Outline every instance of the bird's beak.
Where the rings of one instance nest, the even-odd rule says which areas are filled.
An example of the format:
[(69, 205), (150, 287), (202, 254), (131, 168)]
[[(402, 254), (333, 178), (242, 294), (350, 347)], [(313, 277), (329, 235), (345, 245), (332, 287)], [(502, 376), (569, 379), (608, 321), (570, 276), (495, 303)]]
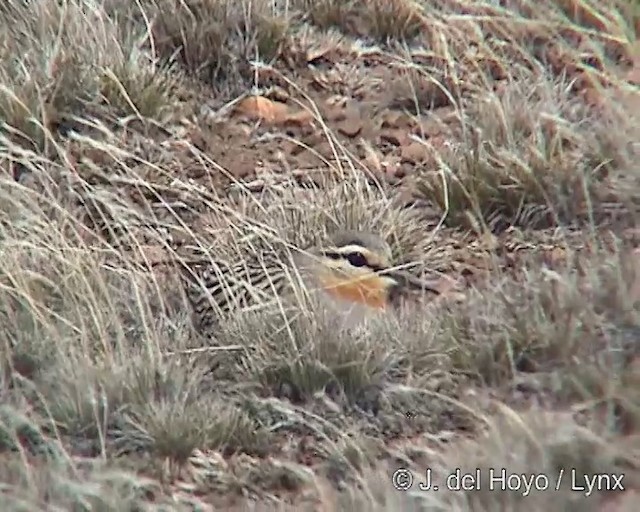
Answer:
[(418, 292), (419, 291), (423, 292), (428, 291), (440, 295), (441, 292), (436, 282), (432, 282), (422, 279), (403, 271), (397, 270), (399, 271), (389, 271), (388, 276), (394, 279), (397, 283), (397, 288)]

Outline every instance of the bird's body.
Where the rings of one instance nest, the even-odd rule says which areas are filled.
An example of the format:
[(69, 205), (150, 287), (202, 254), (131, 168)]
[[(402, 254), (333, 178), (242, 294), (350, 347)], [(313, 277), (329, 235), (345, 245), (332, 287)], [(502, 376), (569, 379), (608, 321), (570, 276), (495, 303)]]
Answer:
[(219, 262), (208, 262), (204, 267), (189, 270), (190, 279), (188, 295), (194, 311), (195, 322), (199, 329), (205, 330), (217, 322), (221, 315), (229, 315), (242, 310), (263, 308), (270, 304), (277, 304), (294, 306), (301, 303), (303, 296), (313, 296), (345, 325), (352, 326), (386, 309), (404, 284), (398, 274), (390, 271), (391, 250), (381, 237), (369, 233), (347, 231), (336, 234), (325, 246), (294, 252), (287, 256), (269, 252), (248, 261), (240, 261), (232, 265)]

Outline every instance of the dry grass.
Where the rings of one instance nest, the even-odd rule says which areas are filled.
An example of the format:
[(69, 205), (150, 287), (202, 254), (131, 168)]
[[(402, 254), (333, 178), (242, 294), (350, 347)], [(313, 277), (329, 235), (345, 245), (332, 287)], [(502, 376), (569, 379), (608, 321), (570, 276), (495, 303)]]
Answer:
[[(614, 97), (605, 99), (611, 110), (595, 111), (589, 108), (571, 92), (571, 81), (542, 75), (532, 83), (530, 74), (526, 74), (496, 93), (489, 93), (481, 104), (475, 101), (460, 113), (463, 136), (459, 145), (447, 149), (436, 156), (441, 171), (427, 170), (419, 179), (418, 187), (426, 197), (437, 202), (441, 209), (448, 211), (450, 223), (475, 226), (485, 222), (492, 230), (511, 225), (539, 227), (576, 222), (597, 222), (616, 213), (619, 208), (636, 208), (633, 188), (620, 189), (618, 183), (610, 179), (610, 172), (635, 180), (634, 162), (626, 142), (612, 135), (611, 127), (615, 126), (624, 131), (637, 131), (638, 120), (635, 116), (618, 108)], [(614, 195), (618, 204), (611, 204), (605, 199)], [(604, 97), (611, 93), (602, 91)]]
[[(519, 2), (337, 1), (117, 0), (11, 1), (0, 7), (0, 474), (1, 510), (212, 510), (217, 508), (350, 510), (631, 510), (640, 488), (640, 270), (635, 223), (640, 205), (638, 90), (638, 2)], [(311, 304), (290, 316), (278, 307), (222, 319), (213, 340), (195, 331), (172, 270), (150, 271), (150, 261), (191, 245), (229, 261), (266, 250), (316, 243), (340, 226), (382, 232), (399, 262), (416, 265), (418, 274), (434, 270), (467, 276), (469, 262), (484, 257), (486, 280), (397, 315), (384, 316), (356, 331), (338, 330), (334, 319)], [(375, 169), (383, 159), (360, 158), (358, 146), (324, 117), (321, 102), (348, 95), (392, 97), (408, 120), (420, 120), (408, 139), (423, 152), (401, 188), (390, 187)], [(428, 466), (438, 481), (458, 467), (488, 477), (489, 468), (548, 476), (552, 488), (561, 469), (578, 477), (622, 472), (627, 493), (598, 491), (585, 498), (565, 481), (555, 492), (479, 491), (403, 492), (393, 489), (391, 474), (400, 467), (422, 476)], [(313, 114), (311, 139), (306, 126), (264, 127), (229, 119), (226, 107), (253, 88), (267, 88), (286, 93)], [(248, 153), (254, 170), (271, 158), (287, 171), (280, 154), (292, 139), (297, 148), (326, 146), (320, 177), (300, 185), (285, 172), (258, 173), (267, 184), (255, 194), (234, 169)], [(359, 135), (370, 148), (385, 145), (381, 137), (366, 138), (382, 105), (363, 102), (367, 123)], [(522, 258), (504, 244), (482, 246), (486, 234), (537, 247)], [(408, 80), (377, 79), (384, 66)], [(433, 131), (442, 108), (450, 119)], [(232, 166), (218, 162), (229, 146)], [(416, 204), (405, 208), (407, 188)]]

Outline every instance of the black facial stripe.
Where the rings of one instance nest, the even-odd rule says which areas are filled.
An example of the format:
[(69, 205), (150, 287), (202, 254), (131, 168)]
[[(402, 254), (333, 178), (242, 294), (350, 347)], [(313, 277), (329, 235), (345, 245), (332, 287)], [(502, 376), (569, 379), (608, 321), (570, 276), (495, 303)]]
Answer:
[[(323, 252), (322, 254), (330, 259), (335, 260), (343, 259), (347, 260), (349, 258), (343, 253), (333, 252), (327, 251), (329, 252)], [(385, 269), (384, 267), (377, 265), (372, 265), (367, 262), (363, 267), (366, 267), (373, 271), (377, 273), (384, 271)]]

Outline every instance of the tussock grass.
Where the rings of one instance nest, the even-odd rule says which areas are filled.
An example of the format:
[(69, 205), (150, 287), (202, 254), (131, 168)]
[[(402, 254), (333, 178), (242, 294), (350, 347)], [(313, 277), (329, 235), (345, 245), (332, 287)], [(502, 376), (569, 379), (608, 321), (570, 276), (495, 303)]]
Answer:
[[(143, 506), (150, 496), (162, 496), (157, 482), (137, 476), (133, 473), (114, 468), (99, 460), (90, 460), (74, 463), (64, 460), (45, 462), (34, 464), (16, 458), (3, 466), (2, 473), (3, 486), (5, 490), (0, 498), (2, 506), (12, 510), (33, 510), (43, 507), (51, 507), (52, 509), (85, 508), (111, 510), (128, 510)], [(184, 500), (176, 506), (185, 510), (189, 500)], [(162, 504), (157, 504), (158, 508), (169, 506), (169, 501)]]
[[(638, 22), (636, 4), (619, 2), (445, 2), (230, 2), (226, 0), (55, 1), (13, 2), (0, 7), (0, 447), (0, 508), (8, 510), (214, 510), (219, 508), (417, 510), (600, 510), (615, 499), (628, 499), (640, 484), (637, 431), (640, 426), (638, 359), (640, 279), (634, 228), (638, 194), (636, 88), (627, 81)], [(259, 310), (220, 318), (212, 333), (196, 332), (173, 261), (194, 252), (231, 262), (313, 245), (342, 228), (379, 232), (390, 243), (395, 261), (419, 274), (428, 273), (436, 257), (454, 274), (482, 248), (493, 260), (485, 281), (346, 330), (319, 304), (301, 299), (290, 312), (277, 300)], [(443, 107), (453, 114), (435, 133), (412, 132), (427, 156), (405, 183), (421, 201), (408, 208), (401, 194), (355, 158), (354, 144), (321, 118), (322, 102), (346, 96), (330, 89), (333, 60), (355, 66), (364, 78), (386, 63), (415, 86), (410, 97), (381, 106), (419, 120)], [(390, 488), (390, 475), (400, 466), (421, 474), (428, 465), (437, 479), (459, 467), (467, 472), (505, 466), (509, 472), (544, 473), (552, 480), (562, 468), (579, 476), (625, 471), (626, 494), (598, 492), (584, 499), (563, 485), (557, 492), (475, 492), (403, 493)], [(273, 135), (305, 145), (310, 129), (320, 131), (330, 149), (321, 178), (301, 186), (278, 169), (257, 169), (268, 184), (257, 194), (217, 161), (219, 145), (271, 158)], [(302, 97), (315, 116), (309, 127), (242, 124), (213, 109), (265, 84), (266, 73), (281, 78), (279, 94)], [(469, 232), (492, 231), (508, 238), (516, 224), (521, 237), (567, 255), (554, 266), (536, 254), (513, 261)], [(560, 246), (542, 228), (576, 224), (585, 247)], [(396, 81), (375, 79), (371, 89), (383, 99), (400, 87)], [(234, 125), (233, 136), (215, 138)]]
[[(475, 440), (457, 440), (442, 450), (416, 446), (412, 449), (432, 470), (433, 483), (439, 483), (441, 491), (427, 492), (418, 490), (418, 484), (426, 479), (424, 470), (416, 469), (413, 474), (414, 482), (411, 489), (403, 492), (394, 489), (390, 483), (389, 474), (398, 469), (402, 471), (412, 467), (405, 463), (383, 470), (372, 471), (366, 481), (370, 485), (366, 493), (353, 489), (339, 496), (329, 493), (326, 497), (329, 506), (340, 508), (374, 508), (378, 510), (469, 510), (478, 511), (530, 507), (534, 510), (539, 507), (561, 508), (568, 510), (598, 510), (606, 502), (615, 502), (616, 498), (610, 495), (602, 498), (591, 496), (585, 497), (586, 492), (571, 490), (571, 477), (576, 482), (584, 482), (584, 478), (603, 472), (620, 474), (637, 465), (637, 460), (628, 457), (624, 445), (611, 445), (606, 438), (599, 436), (579, 425), (562, 413), (534, 411), (527, 414), (521, 414), (502, 406), (488, 426), (486, 434)], [(549, 490), (543, 491), (533, 486), (528, 494), (523, 486), (518, 489), (515, 484), (511, 489), (503, 489), (499, 482), (490, 490), (491, 469), (499, 476), (503, 467), (508, 475), (540, 475), (548, 479)], [(457, 469), (464, 474), (480, 475), (480, 486), (468, 490), (447, 490), (442, 482)], [(631, 498), (620, 510), (631, 510), (634, 502)], [(557, 490), (558, 476), (565, 469)], [(532, 473), (533, 466), (538, 469)]]
[(496, 293), (488, 301), (486, 290), (466, 303), (467, 313), (462, 315), (458, 305), (454, 314), (444, 313), (441, 335), (449, 339), (442, 344), (452, 347), (453, 364), (462, 371), (475, 373), (477, 377), (493, 385), (511, 381), (518, 372), (539, 373), (549, 379), (546, 385), (555, 385), (554, 396), (568, 398), (576, 392), (580, 399), (592, 399), (594, 393), (602, 393), (613, 375), (621, 377), (628, 359), (638, 350), (628, 339), (630, 326), (637, 325), (637, 299), (634, 288), (638, 278), (634, 255), (605, 252), (588, 258), (576, 256), (569, 259), (568, 268), (560, 272), (544, 269), (527, 272), (524, 277), (516, 280), (510, 278), (496, 282), (490, 293)]
[[(149, 6), (149, 16), (153, 21), (151, 34), (158, 57), (170, 63), (176, 61), (187, 71), (214, 85), (226, 83), (231, 90), (251, 84), (252, 76), (248, 61), (257, 60), (267, 62), (276, 57), (287, 35), (288, 21), (281, 11), (277, 11), (266, 2), (240, 3), (227, 0), (184, 1), (170, 0), (160, 0), (142, 3)], [(244, 84), (236, 84), (239, 78), (244, 78)]]
[(387, 43), (391, 41), (413, 41), (425, 27), (420, 7), (417, 3), (404, 0), (394, 0), (387, 2), (376, 0), (341, 2), (334, 0), (306, 0), (300, 3), (302, 8), (307, 13), (311, 21), (320, 28), (326, 29), (335, 27), (347, 34), (363, 37), (382, 43)]
[[(590, 109), (571, 93), (567, 80), (557, 81), (548, 77), (525, 74), (507, 85), (500, 93), (490, 93), (482, 103), (474, 103), (460, 110), (460, 120), (463, 136), (459, 144), (434, 154), (439, 171), (427, 169), (417, 177), (417, 189), (428, 199), (436, 202), (447, 215), (447, 224), (474, 228), (485, 226), (493, 231), (512, 224), (535, 228), (561, 224), (597, 222), (623, 208), (636, 208), (634, 197), (615, 185), (618, 180), (636, 179), (633, 142), (636, 137), (638, 122), (633, 113), (627, 114), (615, 107), (604, 112)], [(612, 123), (623, 128), (614, 139), (610, 136)]]
[(4, 9), (1, 79), (0, 115), (3, 119), (3, 131), (15, 142), (27, 148), (40, 149), (51, 144), (51, 137), (77, 128), (77, 118), (101, 117), (113, 121), (117, 117), (133, 116), (159, 118), (175, 103), (173, 93), (180, 80), (162, 70), (142, 51), (145, 34), (141, 28), (123, 35), (114, 19), (107, 17), (101, 8), (93, 8), (87, 3), (80, 1), (51, 2), (38, 1), (33, 3), (10, 2)]

